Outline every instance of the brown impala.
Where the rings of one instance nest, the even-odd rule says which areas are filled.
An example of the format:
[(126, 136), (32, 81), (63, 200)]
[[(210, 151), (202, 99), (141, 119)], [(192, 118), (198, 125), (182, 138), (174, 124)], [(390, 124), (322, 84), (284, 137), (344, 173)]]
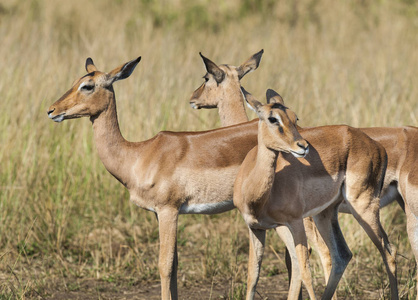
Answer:
[[(279, 183), (274, 179), (282, 173), (291, 178), (298, 178), (303, 177), (302, 167), (292, 164), (277, 165), (279, 152), (290, 153), (299, 158), (306, 156), (308, 151), (302, 156), (292, 150), (299, 147), (309, 149), (308, 144), (300, 135), (296, 127), (297, 115), (285, 107), (283, 99), (273, 91), (268, 91), (267, 105), (263, 105), (252, 97), (249, 93), (243, 90), (248, 103), (256, 112), (260, 119), (258, 127), (258, 145), (251, 150), (247, 155), (241, 166), (234, 185), (234, 204), (240, 211), (249, 228), (250, 236), (250, 244), (247, 287), (247, 299), (254, 299), (255, 290), (259, 275), (264, 248), (266, 229), (281, 227), (285, 224), (291, 230), (297, 250), (297, 257), (301, 263), (302, 273), (307, 276), (304, 280), (311, 298), (315, 298), (311, 284), (309, 268), (306, 236), (304, 232), (303, 221), (304, 208), (309, 208), (309, 204), (304, 202), (305, 199), (296, 199), (299, 201), (289, 205), (287, 199), (292, 192), (293, 185), (289, 190), (284, 187), (279, 188), (283, 193), (279, 199), (271, 197), (273, 185), (276, 190)], [(339, 240), (345, 243), (343, 237), (338, 229)], [(300, 207), (299, 213), (295, 213), (295, 206)], [(338, 219), (334, 225), (338, 228)], [(338, 206), (338, 201), (332, 208)], [(331, 222), (331, 217), (326, 219)]]
[[(121, 134), (118, 123), (113, 82), (129, 77), (141, 58), (137, 58), (107, 73), (98, 71), (90, 58), (86, 60), (87, 75), (82, 77), (57, 101), (48, 109), (48, 117), (58, 122), (72, 118), (89, 117), (92, 123), (96, 145), (100, 158), (108, 171), (130, 191), (130, 200), (139, 206), (156, 213), (159, 221), (160, 243), (159, 266), (163, 299), (177, 299), (177, 286), (176, 282), (177, 258), (176, 244), (178, 215), (190, 213), (214, 214), (232, 209), (233, 184), (240, 166), (246, 155), (257, 143), (257, 123), (253, 122), (204, 132), (162, 132), (147, 141), (133, 143), (125, 140)], [(359, 213), (369, 227), (369, 232), (380, 245), (380, 249), (396, 286), (395, 263), (385, 232), (381, 228), (378, 216), (378, 200), (379, 189), (376, 188), (384, 173), (385, 157), (384, 150), (376, 143), (348, 126), (324, 127), (305, 134), (312, 146), (309, 156), (315, 170), (309, 184), (316, 187), (319, 179), (328, 189), (319, 191), (328, 202), (336, 202), (342, 192)], [(323, 205), (332, 205), (332, 203), (319, 203), (314, 195), (312, 202), (305, 210), (309, 216), (323, 210)], [(282, 157), (296, 163), (307, 169), (311, 167), (292, 157)], [(326, 289), (326, 295), (332, 295), (336, 285)], [(306, 150), (301, 148), (296, 152), (303, 156)], [(316, 144), (315, 139), (322, 140), (321, 144)], [(347, 250), (345, 245), (337, 245)], [(353, 142), (347, 147), (348, 141)], [(366, 203), (369, 208), (366, 212)]]
[[(306, 193), (307, 200), (314, 201), (316, 190), (320, 187), (325, 189), (334, 186), (340, 187), (340, 196), (347, 200), (347, 180), (351, 179), (346, 175), (342, 182), (337, 181), (329, 182), (329, 177), (336, 178), (343, 173), (353, 176), (351, 169), (356, 161), (364, 163), (362, 167), (362, 177), (373, 176), (365, 165), (374, 164), (371, 152), (381, 151), (381, 146), (369, 139), (359, 130), (345, 126), (324, 126), (316, 128), (299, 129), (301, 134), (310, 144), (312, 149), (316, 149), (318, 158), (313, 158), (311, 153), (305, 158), (309, 160), (317, 159), (322, 160), (324, 175), (319, 172), (311, 181), (318, 184), (312, 187), (312, 193)], [(218, 108), (221, 120), (225, 120), (228, 122), (221, 122), (223, 126), (233, 125), (248, 119), (243, 104), (244, 99), (240, 86), (239, 68), (229, 65), (218, 65), (201, 55), (207, 70), (205, 81), (191, 96), (190, 103), (196, 108), (195, 103), (199, 103), (199, 108)], [(380, 186), (376, 180), (374, 186), (370, 185), (370, 189), (375, 189), (374, 194), (370, 193), (368, 197), (354, 193), (350, 197), (354, 195), (355, 201), (344, 201), (340, 207), (340, 211), (352, 213), (379, 250), (385, 263), (390, 281), (392, 299), (398, 299), (395, 260), (396, 252), (393, 246), (389, 244), (387, 237), (379, 221), (379, 201), (372, 198), (378, 198)], [(325, 272), (326, 280), (335, 280), (335, 273), (340, 274), (344, 269), (334, 265), (342, 259), (332, 257), (332, 246), (328, 250), (327, 243), (323, 241), (312, 220), (306, 217), (305, 222), (308, 236), (318, 249)], [(299, 294), (301, 277), (298, 269), (292, 268), (292, 278), (289, 290), (289, 298), (296, 299)], [(392, 175), (390, 173), (384, 180), (385, 191), (380, 201), (381, 205), (386, 203), (394, 194), (390, 179)], [(284, 242), (291, 253), (292, 264), (297, 266), (294, 250), (288, 240)], [(338, 168), (333, 167), (340, 160), (339, 156), (347, 155), (346, 150), (351, 154), (345, 158), (347, 164)], [(332, 200), (338, 195), (324, 191), (322, 196)], [(337, 128), (345, 128), (346, 133), (340, 133), (347, 136), (338, 136)], [(363, 145), (354, 146), (360, 140), (368, 141)], [(248, 123), (256, 127), (256, 123), (253, 121)], [(362, 189), (360, 182), (358, 182), (358, 190)], [(378, 150), (371, 150), (375, 146)], [(312, 148), (315, 142), (317, 147)], [(389, 160), (389, 169), (392, 164)], [(287, 238), (283, 233), (282, 238)], [(293, 201), (294, 195), (289, 201)], [(312, 168), (316, 166), (311, 163)], [(351, 160), (352, 164), (347, 162)]]

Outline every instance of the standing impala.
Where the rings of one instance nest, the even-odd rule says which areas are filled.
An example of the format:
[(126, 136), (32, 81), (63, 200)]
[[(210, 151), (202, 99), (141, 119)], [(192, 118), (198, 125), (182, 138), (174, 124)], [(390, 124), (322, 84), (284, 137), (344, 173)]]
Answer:
[[(262, 50), (253, 55), (238, 67), (226, 65), (222, 65), (222, 69), (218, 68), (212, 61), (206, 58), (200, 53), (200, 55), (208, 69), (213, 70), (213, 77), (208, 73), (204, 76), (205, 82), (194, 92), (190, 102), (191, 107), (195, 109), (208, 108), (218, 108), (221, 124), (223, 127), (240, 123), (247, 122), (248, 118), (245, 112), (244, 101), (235, 101), (236, 97), (244, 100), (240, 88), (240, 80), (247, 74), (257, 69), (260, 63), (264, 51)], [(219, 87), (220, 83), (222, 87)]]
[[(192, 213), (214, 214), (233, 209), (233, 186), (239, 167), (246, 155), (257, 144), (257, 123), (251, 122), (235, 126), (202, 132), (161, 132), (149, 140), (137, 143), (126, 141), (121, 134), (118, 123), (113, 82), (129, 77), (141, 58), (137, 58), (107, 73), (98, 71), (90, 58), (86, 60), (87, 75), (82, 77), (57, 101), (48, 109), (48, 117), (58, 122), (72, 118), (89, 117), (92, 123), (96, 145), (100, 158), (107, 170), (129, 190), (131, 201), (143, 208), (154, 212), (158, 215), (160, 239), (159, 266), (163, 299), (177, 299), (177, 253), (176, 244), (178, 215)], [(328, 186), (327, 192), (335, 191), (334, 196), (340, 195), (340, 191), (343, 186), (348, 198), (366, 224), (371, 229), (367, 232), (374, 237), (380, 248), (395, 281), (395, 264), (385, 232), (381, 229), (375, 202), (378, 190), (371, 191), (366, 184), (377, 182), (383, 174), (384, 154), (379, 146), (359, 135), (353, 140), (353, 129), (344, 126), (331, 129), (319, 129), (308, 134), (310, 141), (328, 139), (330, 143), (314, 144), (313, 153), (317, 177), (312, 179), (311, 185), (319, 179)], [(322, 211), (324, 204), (313, 200), (310, 209), (311, 213)], [(354, 175), (355, 181), (340, 176), (341, 167), (345, 173)], [(365, 211), (366, 198), (370, 200), (367, 204), (373, 209)], [(355, 147), (357, 138), (362, 145), (360, 149)], [(347, 147), (346, 141), (354, 141), (353, 146)], [(328, 151), (332, 145), (335, 153)], [(328, 196), (323, 199), (335, 199)], [(320, 163), (321, 158), (325, 164)]]
[[(241, 87), (240, 80), (247, 74), (257, 69), (260, 63), (264, 51), (261, 50), (250, 57), (238, 67), (223, 64), (220, 68), (214, 63), (199, 53), (204, 62), (207, 70), (211, 70), (204, 77), (205, 81), (192, 95), (190, 102), (191, 107), (195, 109), (209, 108), (217, 108), (220, 118), (222, 127), (234, 125), (248, 121), (244, 105), (245, 100), (241, 91)], [(294, 246), (293, 238), (289, 230), (286, 226), (279, 226), (275, 228), (276, 232), (286, 245), (287, 252), (286, 263), (289, 258), (293, 262), (288, 264), (288, 269), (290, 269), (289, 278), (291, 279), (289, 287), (289, 299), (295, 299), (301, 290), (302, 278), (298, 267), (296, 250)], [(215, 80), (210, 76), (212, 71)], [(292, 264), (293, 268), (289, 268)]]
[[(238, 104), (243, 103), (244, 98), (241, 92), (238, 71), (240, 69), (229, 65), (218, 65), (201, 55), (205, 65), (207, 72), (205, 76), (205, 82), (192, 94), (190, 102), (194, 108), (194, 103), (199, 103), (199, 108), (219, 108), (219, 113), (222, 120), (228, 120), (222, 125), (227, 126), (239, 123), (244, 119), (248, 120), (244, 107)], [(398, 296), (397, 289), (395, 261), (396, 251), (388, 242), (386, 234), (380, 224), (371, 219), (378, 218), (378, 211), (375, 211), (377, 205), (370, 206), (371, 200), (366, 197), (359, 197), (355, 205), (344, 201), (340, 207), (340, 211), (352, 213), (369, 236), (378, 249), (382, 256), (388, 273), (390, 282), (392, 299), (397, 299)], [(308, 236), (315, 245), (319, 252), (324, 269), (327, 284), (329, 279), (334, 279), (331, 272), (332, 264), (332, 256), (326, 244), (322, 239), (314, 224), (312, 219), (306, 217), (305, 222)], [(321, 140), (321, 136), (317, 134), (309, 138), (307, 137), (313, 133), (329, 126), (315, 128), (303, 129), (299, 130), (303, 137), (311, 143), (316, 141), (324, 150), (318, 150), (318, 158), (322, 158), (325, 163), (331, 163), (326, 157), (333, 154), (323, 148), (324, 144), (332, 140), (332, 136), (335, 132), (330, 133)], [(299, 270), (292, 269), (292, 278), (289, 292), (289, 296), (296, 298), (299, 293), (300, 281)], [(389, 174), (384, 181), (385, 193), (380, 202), (382, 204), (386, 203), (389, 195), (391, 197), (393, 193), (393, 189), (387, 189), (387, 180), (392, 177)], [(353, 139), (357, 140), (357, 136), (365, 135), (357, 130), (350, 128)], [(289, 241), (285, 242), (287, 248), (291, 251), (292, 265), (296, 264)], [(317, 178), (318, 185), (326, 187), (327, 185), (325, 178)], [(347, 139), (337, 146), (344, 148), (344, 144), (352, 146), (349, 139)], [(335, 156), (342, 155), (335, 149), (333, 149)], [(356, 155), (362, 156), (359, 152), (351, 156), (351, 160)], [(368, 206), (372, 207), (369, 211), (365, 211)], [(216, 80), (216, 77), (224, 79), (222, 81)], [(368, 171), (364, 168), (364, 177)], [(227, 108), (235, 107), (234, 111)], [(356, 205), (362, 208), (356, 210)], [(380, 149), (381, 145), (375, 145)], [(367, 152), (366, 147), (362, 150)], [(295, 274), (299, 276), (294, 279)], [(308, 193), (307, 197), (312, 198)], [(226, 101), (228, 105), (222, 103)], [(338, 185), (338, 181), (333, 183)], [(337, 137), (336, 141), (341, 140)], [(347, 201), (346, 195), (343, 195)], [(219, 107), (223, 107), (222, 111)], [(360, 216), (364, 214), (368, 216)], [(281, 228), (279, 226), (276, 231)], [(353, 152), (358, 152), (353, 149)], [(339, 159), (335, 157), (332, 159)]]
[[(234, 204), (240, 211), (249, 228), (250, 236), (250, 244), (247, 287), (247, 299), (254, 299), (255, 290), (259, 275), (264, 248), (266, 230), (283, 226), (289, 227), (293, 235), (298, 257), (302, 264), (302, 270), (307, 270), (306, 274), (308, 278), (304, 278), (305, 284), (310, 284), (311, 279), (309, 271), (307, 245), (303, 224), (303, 214), (309, 213), (309, 205), (299, 198), (291, 203), (287, 199), (293, 192), (293, 186), (288, 190), (284, 187), (278, 186), (279, 182), (275, 181), (275, 176), (279, 176), (280, 172), (284, 172), (288, 179), (299, 181), (303, 174), (299, 174), (299, 166), (286, 163), (282, 167), (279, 163), (285, 161), (278, 159), (279, 152), (289, 153), (298, 158), (305, 157), (309, 151), (308, 143), (301, 137), (296, 127), (297, 116), (284, 105), (283, 98), (269, 90), (268, 105), (263, 105), (253, 98), (250, 94), (243, 90), (246, 95), (246, 100), (256, 112), (260, 119), (258, 127), (258, 145), (251, 150), (247, 155), (241, 166), (234, 185)], [(271, 198), (273, 182), (275, 189), (279, 189), (281, 198)], [(344, 239), (338, 229), (339, 239), (344, 243)], [(295, 206), (300, 206), (299, 211), (295, 213)], [(310, 298), (314, 298), (315, 294), (310, 294)], [(336, 223), (338, 227), (338, 219)]]
[[(256, 145), (257, 128), (250, 124), (245, 124), (234, 127), (202, 132), (161, 132), (151, 139), (141, 142), (130, 142), (125, 140), (120, 131), (117, 116), (115, 94), (112, 83), (129, 77), (139, 62), (140, 57), (106, 73), (98, 71), (89, 57), (86, 62), (87, 75), (82, 77), (58, 100), (48, 110), (48, 117), (57, 122), (72, 118), (89, 117), (93, 127), (95, 144), (100, 158), (107, 170), (129, 190), (131, 201), (142, 208), (155, 212), (158, 218), (160, 246), (159, 255), (159, 265), (162, 299), (177, 299), (177, 222), (179, 214), (212, 214), (224, 212), (234, 208), (232, 198), (234, 181), (239, 167), (248, 151)], [(234, 149), (242, 149), (243, 153), (234, 153)]]

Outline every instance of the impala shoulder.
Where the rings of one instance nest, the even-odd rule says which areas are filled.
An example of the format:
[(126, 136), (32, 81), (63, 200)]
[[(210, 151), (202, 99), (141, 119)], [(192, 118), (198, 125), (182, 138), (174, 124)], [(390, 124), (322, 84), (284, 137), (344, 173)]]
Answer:
[(348, 125), (339, 125), (340, 129), (340, 131), (346, 134), (351, 135), (358, 135), (361, 131), (358, 129)]
[(341, 133), (344, 133), (350, 140), (355, 141), (373, 141), (373, 143), (375, 143), (371, 138), (359, 129), (346, 125), (341, 125)]
[(155, 135), (153, 139), (158, 142), (162, 142), (167, 143), (167, 142), (178, 143), (182, 143), (186, 138), (186, 134), (183, 132), (163, 131), (161, 131)]
[(357, 144), (358, 148), (363, 150), (364, 152), (364, 149), (370, 149), (368, 150), (370, 154), (370, 155), (374, 156), (376, 155), (382, 159), (385, 160), (387, 159), (387, 154), (385, 149), (382, 144), (375, 140), (370, 137), (360, 129), (348, 126), (348, 132), (350, 133), (351, 137), (352, 144)]
[(402, 133), (406, 138), (407, 139), (413, 139), (418, 140), (418, 127), (410, 126), (403, 126), (402, 129)]
[(417, 127), (409, 126), (403, 126), (401, 130), (401, 134), (399, 135), (399, 139), (397, 143), (401, 147), (404, 149), (409, 149), (407, 150), (408, 152), (417, 153), (416, 149), (418, 149), (418, 129)]
[(181, 153), (185, 153), (185, 149), (189, 147), (189, 143), (186, 135), (177, 132), (165, 131), (161, 131), (148, 141), (150, 149), (154, 149), (153, 151), (155, 156), (168, 156), (170, 157), (177, 156)]

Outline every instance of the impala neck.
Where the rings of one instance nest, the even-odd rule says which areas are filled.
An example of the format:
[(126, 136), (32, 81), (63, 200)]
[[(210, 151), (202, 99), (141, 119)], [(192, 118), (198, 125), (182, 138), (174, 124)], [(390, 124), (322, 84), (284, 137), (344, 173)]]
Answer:
[(264, 174), (261, 176), (261, 180), (266, 180), (266, 184), (272, 185), (274, 180), (275, 175), (276, 165), (277, 159), (279, 152), (269, 149), (264, 145), (258, 145), (256, 163), (255, 167), (257, 170), (258, 174)]
[(94, 136), (95, 142), (100, 159), (108, 171), (125, 186), (127, 185), (128, 178), (126, 178), (126, 169), (123, 165), (129, 163), (126, 158), (129, 149), (128, 145), (130, 142), (126, 141), (121, 134), (118, 122), (115, 97), (114, 91), (113, 92), (107, 109), (96, 116), (92, 116), (90, 119), (93, 126)]
[(260, 134), (258, 140), (256, 159), (254, 167), (252, 171), (252, 176), (253, 180), (252, 185), (258, 189), (258, 195), (255, 199), (264, 203), (268, 201), (270, 192), (275, 178), (276, 163), (279, 152), (268, 149), (265, 145), (260, 139)]
[(219, 101), (218, 107), (218, 111), (220, 118), (222, 127), (243, 123), (248, 121), (248, 119), (245, 108), (244, 103), (244, 99), (239, 86), (238, 87), (240, 91), (231, 95), (224, 95)]

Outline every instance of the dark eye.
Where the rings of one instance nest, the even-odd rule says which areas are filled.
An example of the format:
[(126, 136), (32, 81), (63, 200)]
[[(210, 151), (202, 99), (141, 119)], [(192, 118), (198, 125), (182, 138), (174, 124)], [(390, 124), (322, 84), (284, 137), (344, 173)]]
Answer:
[(92, 91), (94, 89), (94, 85), (85, 85), (81, 87), (81, 90), (86, 91)]
[(269, 117), (268, 119), (271, 124), (275, 124), (279, 122), (278, 121), (277, 119), (273, 117)]

